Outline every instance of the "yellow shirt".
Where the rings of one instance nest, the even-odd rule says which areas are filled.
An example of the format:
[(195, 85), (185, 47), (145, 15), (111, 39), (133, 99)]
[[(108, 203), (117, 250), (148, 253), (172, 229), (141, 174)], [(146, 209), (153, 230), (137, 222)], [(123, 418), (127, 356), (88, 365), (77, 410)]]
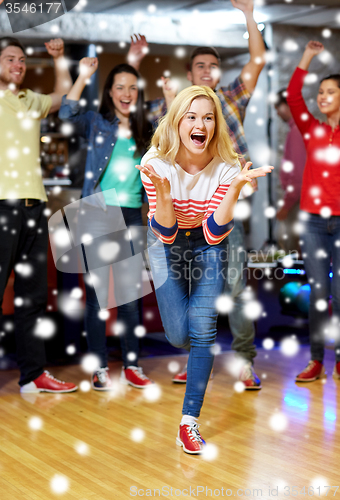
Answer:
[(26, 88), (15, 95), (10, 90), (0, 91), (0, 199), (18, 199), (31, 198), (47, 201), (47, 196), (43, 185), (40, 161), (40, 121), (47, 116), (52, 104), (52, 100), (50, 96), (36, 93)]

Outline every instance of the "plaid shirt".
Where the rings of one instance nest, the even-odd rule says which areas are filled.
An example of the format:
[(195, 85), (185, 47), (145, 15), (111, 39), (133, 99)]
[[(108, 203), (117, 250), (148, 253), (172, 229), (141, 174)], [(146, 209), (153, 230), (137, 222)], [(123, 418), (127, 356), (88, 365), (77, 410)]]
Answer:
[[(226, 121), (228, 127), (228, 131), (234, 147), (237, 153), (241, 154), (240, 162), (243, 167), (249, 159), (249, 153), (244, 131), (243, 124), (245, 116), (246, 108), (251, 97), (242, 80), (239, 76), (231, 83), (226, 87), (219, 88), (216, 93), (221, 103), (223, 115)], [(166, 114), (167, 110), (164, 97), (147, 102), (147, 106), (148, 118), (153, 125), (154, 129), (157, 128), (159, 119)]]

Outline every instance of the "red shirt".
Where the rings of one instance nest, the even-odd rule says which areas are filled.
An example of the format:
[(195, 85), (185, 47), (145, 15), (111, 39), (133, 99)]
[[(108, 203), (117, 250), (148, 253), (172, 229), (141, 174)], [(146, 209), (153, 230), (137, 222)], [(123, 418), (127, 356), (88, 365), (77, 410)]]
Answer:
[[(286, 137), (284, 152), (281, 164), (280, 175), (280, 179), (281, 185), (284, 191), (284, 195), (283, 199), (284, 203), (284, 208), (289, 211), (300, 201), (303, 175), (306, 159), (306, 151), (302, 136), (298, 128), (295, 123), (293, 117), (289, 122), (290, 130)], [(291, 169), (285, 169), (286, 162), (292, 163)]]
[(319, 122), (308, 110), (302, 95), (302, 90), (304, 79), (308, 72), (297, 67), (287, 89), (287, 101), (290, 107), (294, 120), (300, 131), (303, 137), (307, 153), (307, 158), (303, 178), (300, 206), (301, 209), (314, 214), (320, 214), (320, 210), (327, 207), (331, 212), (332, 215), (340, 215), (340, 129), (339, 125), (333, 130), (328, 124)]

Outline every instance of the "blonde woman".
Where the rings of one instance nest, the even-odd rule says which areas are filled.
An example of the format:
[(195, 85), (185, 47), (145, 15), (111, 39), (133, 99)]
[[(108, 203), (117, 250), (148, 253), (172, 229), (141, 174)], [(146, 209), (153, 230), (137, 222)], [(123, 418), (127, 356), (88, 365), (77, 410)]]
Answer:
[(150, 203), (148, 242), (150, 260), (159, 308), (167, 338), (172, 345), (189, 350), (187, 385), (183, 408), (183, 415), (176, 442), (189, 454), (201, 454), (205, 443), (199, 432), (197, 423), (213, 363), (213, 350), (216, 334), (217, 312), (215, 306), (216, 299), (224, 291), (226, 251), (223, 241), (233, 228), (233, 211), (241, 189), (251, 179), (267, 175), (274, 167), (265, 167), (249, 170), (249, 162), (241, 172), (238, 158), (228, 135), (219, 100), (209, 87), (191, 86), (178, 94), (168, 113), (162, 120), (152, 140), (152, 148), (143, 158), (139, 169)]

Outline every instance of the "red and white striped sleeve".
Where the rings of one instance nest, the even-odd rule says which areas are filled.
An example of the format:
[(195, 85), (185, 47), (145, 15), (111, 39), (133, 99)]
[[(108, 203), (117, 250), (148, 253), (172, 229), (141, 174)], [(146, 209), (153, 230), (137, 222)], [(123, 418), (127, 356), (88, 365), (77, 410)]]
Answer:
[(204, 236), (208, 244), (214, 245), (218, 244), (226, 238), (234, 227), (234, 221), (233, 219), (226, 224), (220, 226), (215, 222), (214, 217), (214, 213), (220, 204), (229, 188), (230, 184), (225, 184), (219, 186), (210, 201), (209, 206), (205, 215), (202, 222)]

